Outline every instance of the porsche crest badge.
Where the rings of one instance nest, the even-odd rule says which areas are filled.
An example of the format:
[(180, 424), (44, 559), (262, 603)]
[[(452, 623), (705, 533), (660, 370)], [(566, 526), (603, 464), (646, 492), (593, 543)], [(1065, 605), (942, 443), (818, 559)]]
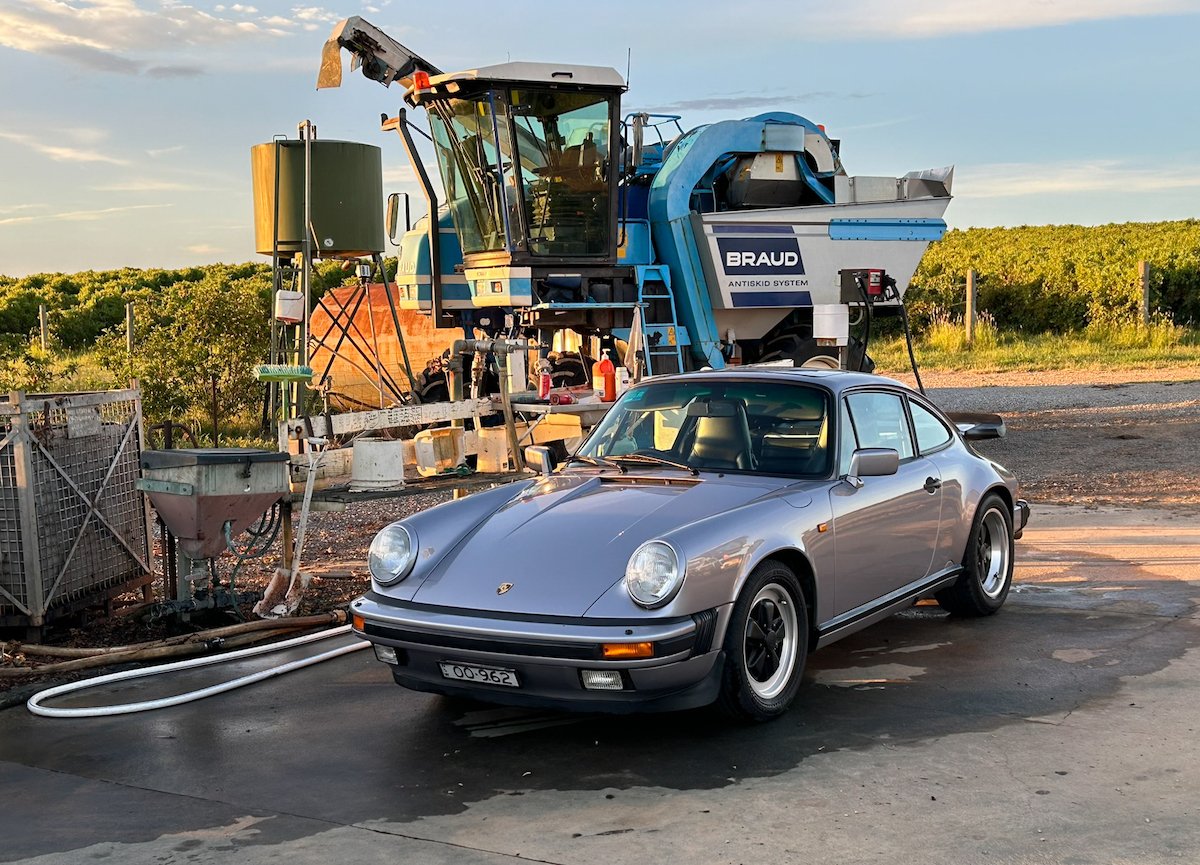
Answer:
[(496, 591), (499, 596), (506, 593), (513, 588), (513, 584), (509, 582), (504, 582), (499, 585)]

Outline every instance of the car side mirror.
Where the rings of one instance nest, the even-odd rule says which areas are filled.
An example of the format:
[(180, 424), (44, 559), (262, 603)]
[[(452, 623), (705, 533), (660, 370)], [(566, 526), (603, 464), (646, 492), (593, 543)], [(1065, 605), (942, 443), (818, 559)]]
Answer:
[(899, 467), (899, 451), (889, 448), (865, 448), (855, 450), (852, 454), (848, 471), (844, 479), (856, 489), (862, 487), (862, 477), (886, 476), (895, 475)]
[(403, 197), (404, 209), (404, 232), (411, 230), (409, 197), (407, 193), (390, 193), (387, 199), (387, 205), (385, 213), (385, 225), (387, 234), (393, 245), (398, 245), (400, 201)]
[(524, 452), (526, 465), (543, 476), (549, 476), (555, 469), (556, 463), (550, 448), (545, 446), (536, 445), (527, 447)]

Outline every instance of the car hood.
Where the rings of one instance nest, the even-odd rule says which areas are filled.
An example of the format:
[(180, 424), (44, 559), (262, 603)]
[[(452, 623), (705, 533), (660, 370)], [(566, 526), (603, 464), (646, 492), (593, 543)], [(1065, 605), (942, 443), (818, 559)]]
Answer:
[[(693, 522), (744, 505), (786, 485), (781, 480), (728, 475), (683, 480), (678, 477), (572, 474), (546, 478), (506, 503), (472, 529), (433, 566), (412, 599), (420, 603), (521, 614), (581, 617), (614, 583), (622, 578), (630, 555), (642, 543)], [(498, 590), (506, 583), (512, 585), (502, 593)]]

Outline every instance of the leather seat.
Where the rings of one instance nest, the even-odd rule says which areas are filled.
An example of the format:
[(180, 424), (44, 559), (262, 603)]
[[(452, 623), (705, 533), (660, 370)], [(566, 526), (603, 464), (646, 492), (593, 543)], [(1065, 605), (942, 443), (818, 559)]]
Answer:
[(708, 402), (694, 403), (689, 406), (689, 412), (696, 420), (690, 463), (698, 468), (749, 470), (753, 468), (753, 455), (748, 420), (744, 404), (737, 400), (713, 400)]

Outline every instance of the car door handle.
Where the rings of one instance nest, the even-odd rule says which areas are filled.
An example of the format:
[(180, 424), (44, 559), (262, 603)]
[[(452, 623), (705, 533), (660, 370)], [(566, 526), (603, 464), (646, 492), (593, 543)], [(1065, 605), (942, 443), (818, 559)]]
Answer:
[(923, 487), (926, 492), (932, 495), (940, 489), (943, 483), (939, 479), (932, 477), (928, 477)]

